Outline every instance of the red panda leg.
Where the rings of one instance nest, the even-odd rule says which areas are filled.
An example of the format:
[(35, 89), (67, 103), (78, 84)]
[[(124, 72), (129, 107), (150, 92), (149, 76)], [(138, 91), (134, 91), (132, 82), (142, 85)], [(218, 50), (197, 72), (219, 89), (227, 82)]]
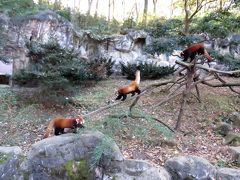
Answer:
[(64, 134), (64, 128), (60, 128), (56, 127), (55, 126), (54, 133), (56, 136), (62, 134)]
[(123, 94), (119, 94), (115, 100), (120, 100), (122, 98)]
[(135, 95), (135, 91), (131, 92), (132, 95), (130, 96), (134, 96)]
[(123, 96), (122, 101), (123, 101), (127, 98), (127, 94), (123, 94)]
[(141, 90), (137, 88), (136, 91), (137, 94), (140, 94), (141, 92)]

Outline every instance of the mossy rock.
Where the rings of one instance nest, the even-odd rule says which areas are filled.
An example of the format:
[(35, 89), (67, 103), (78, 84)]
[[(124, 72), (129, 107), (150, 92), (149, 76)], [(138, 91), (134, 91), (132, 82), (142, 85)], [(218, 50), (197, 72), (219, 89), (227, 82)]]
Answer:
[(3, 164), (9, 159), (9, 155), (5, 153), (1, 153), (0, 151), (0, 165)]
[(87, 180), (92, 179), (92, 175), (90, 169), (86, 160), (82, 159), (83, 160), (76, 161), (72, 160), (68, 161), (64, 164), (64, 169), (68, 178), (72, 180), (79, 180), (79, 179), (83, 180)]

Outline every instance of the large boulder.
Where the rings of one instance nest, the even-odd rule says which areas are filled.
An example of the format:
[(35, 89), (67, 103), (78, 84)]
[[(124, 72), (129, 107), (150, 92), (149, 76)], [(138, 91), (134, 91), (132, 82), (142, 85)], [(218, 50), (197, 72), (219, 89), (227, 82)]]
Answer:
[(20, 169), (20, 167), (24, 159), (22, 152), (22, 151), (19, 147), (15, 146), (13, 147), (0, 147), (0, 179), (4, 180), (17, 179), (23, 179), (23, 175)]
[(27, 154), (27, 158), (13, 153), (18, 152), (16, 147), (8, 150), (3, 150), (13, 154), (0, 154), (0, 179), (6, 180), (19, 179), (37, 179), (41, 180), (62, 179), (97, 179), (101, 180), (103, 179), (108, 180), (116, 178), (121, 180), (126, 179), (132, 179), (141, 180), (148, 179), (170, 180), (171, 177), (167, 171), (162, 167), (157, 167), (144, 161), (126, 160), (125, 161), (118, 147), (115, 142), (105, 136), (101, 133), (96, 131), (83, 130), (78, 134), (72, 134), (70, 133), (59, 136), (54, 136), (38, 142), (32, 145), (31, 149)]
[(112, 174), (105, 174), (103, 177), (104, 180), (111, 180), (115, 178), (115, 179), (120, 180), (126, 180), (130, 179), (141, 180), (171, 180), (171, 175), (167, 172), (165, 168), (161, 167), (156, 167), (153, 165), (145, 161), (139, 160), (125, 160), (122, 167), (122, 171), (118, 173)]
[(166, 162), (164, 166), (172, 176), (173, 180), (187, 180), (185, 179), (192, 180), (198, 180), (211, 179), (215, 179), (216, 175), (216, 168), (212, 165), (205, 159), (195, 156), (181, 156), (177, 157), (174, 157), (166, 161)]
[(238, 169), (224, 168), (220, 168), (219, 170), (218, 168), (217, 175), (217, 180), (239, 180), (240, 178), (240, 170)]
[(234, 126), (239, 127), (240, 127), (240, 112), (231, 112), (233, 113), (229, 114), (229, 119), (232, 123)]
[(236, 147), (229, 147), (230, 149), (231, 154), (232, 152), (232, 157), (234, 161), (236, 161), (239, 166), (240, 164), (240, 146)]
[(101, 164), (101, 168), (108, 172), (114, 173), (121, 171), (121, 166), (124, 159), (117, 145), (113, 142), (106, 142), (102, 133), (89, 131), (85, 131), (78, 135), (72, 134), (63, 134), (65, 135), (51, 137), (38, 142), (33, 145), (27, 156), (27, 160), (25, 161), (24, 172), (26, 174), (33, 179), (61, 179), (75, 178), (80, 179), (85, 178), (90, 179), (94, 179), (94, 171), (89, 167), (97, 168), (99, 162)]

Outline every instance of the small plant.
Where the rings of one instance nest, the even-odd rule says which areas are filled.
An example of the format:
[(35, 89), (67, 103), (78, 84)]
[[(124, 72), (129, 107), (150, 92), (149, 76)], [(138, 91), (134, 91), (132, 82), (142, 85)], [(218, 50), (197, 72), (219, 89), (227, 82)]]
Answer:
[(113, 146), (112, 146), (114, 142), (112, 139), (106, 136), (105, 135), (101, 142), (100, 141), (98, 145), (96, 145), (96, 146), (93, 150), (91, 154), (91, 158), (89, 164), (90, 164), (90, 168), (93, 169), (97, 166), (103, 155), (107, 155), (108, 154), (112, 151), (113, 151)]
[(121, 67), (121, 71), (122, 75), (127, 75), (127, 78), (130, 79), (134, 79), (135, 77), (135, 73), (137, 69), (140, 69), (141, 73), (141, 78), (144, 79), (156, 79), (160, 78), (164, 76), (166, 76), (173, 73), (174, 71), (174, 67), (168, 67), (170, 66), (163, 67), (159, 66), (158, 67), (156, 63), (146, 63), (134, 64), (128, 63), (125, 65), (124, 63), (120, 63)]
[(113, 74), (113, 66), (115, 62), (111, 58), (107, 58), (101, 57), (102, 58), (94, 59), (96, 60), (90, 62), (89, 64), (90, 68), (90, 71), (95, 73), (96, 77), (93, 78), (95, 78), (107, 76), (108, 77)]
[(239, 58), (235, 58), (229, 54), (223, 55), (219, 54), (217, 51), (213, 50), (210, 51), (212, 57), (213, 57), (221, 63), (225, 65), (230, 69), (228, 70), (235, 70), (240, 69), (240, 60)]

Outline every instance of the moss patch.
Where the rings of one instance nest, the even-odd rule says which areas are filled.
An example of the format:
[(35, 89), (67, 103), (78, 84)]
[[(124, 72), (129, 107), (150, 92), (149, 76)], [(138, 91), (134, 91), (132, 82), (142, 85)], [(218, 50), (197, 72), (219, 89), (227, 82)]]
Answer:
[(6, 162), (8, 160), (9, 156), (9, 155), (4, 153), (0, 153), (0, 164), (2, 164)]
[(210, 96), (207, 97), (207, 98), (211, 105), (215, 106), (218, 109), (228, 112), (231, 112), (233, 108), (233, 104), (230, 103), (229, 100), (230, 102), (229, 98), (231, 97), (226, 96), (222, 96), (216, 95), (218, 96), (212, 95)]
[(67, 174), (67, 177), (72, 180), (79, 180), (79, 179), (83, 180), (87, 180), (92, 179), (91, 177), (91, 173), (86, 160), (83, 159), (79, 161), (72, 161), (74, 160), (67, 161), (64, 165), (65, 170)]

